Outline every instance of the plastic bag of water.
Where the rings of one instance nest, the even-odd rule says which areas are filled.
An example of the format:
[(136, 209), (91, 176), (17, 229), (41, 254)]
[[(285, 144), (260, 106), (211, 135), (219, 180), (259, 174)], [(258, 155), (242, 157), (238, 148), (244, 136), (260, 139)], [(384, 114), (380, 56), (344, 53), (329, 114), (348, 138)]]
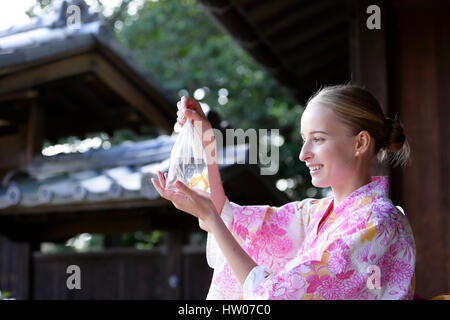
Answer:
[(174, 184), (179, 179), (189, 187), (203, 191), (210, 192), (206, 159), (206, 155), (200, 137), (195, 130), (191, 119), (187, 119), (178, 136), (171, 151), (170, 161), (166, 186), (167, 189), (178, 190)]

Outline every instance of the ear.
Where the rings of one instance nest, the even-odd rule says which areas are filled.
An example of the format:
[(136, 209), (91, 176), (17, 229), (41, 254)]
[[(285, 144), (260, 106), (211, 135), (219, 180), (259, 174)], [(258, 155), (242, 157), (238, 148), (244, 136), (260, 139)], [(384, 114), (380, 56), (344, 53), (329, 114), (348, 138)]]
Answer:
[(368, 131), (364, 130), (358, 133), (355, 138), (355, 152), (359, 152), (359, 154), (363, 154), (367, 152), (369, 150), (371, 143), (372, 138), (369, 133)]

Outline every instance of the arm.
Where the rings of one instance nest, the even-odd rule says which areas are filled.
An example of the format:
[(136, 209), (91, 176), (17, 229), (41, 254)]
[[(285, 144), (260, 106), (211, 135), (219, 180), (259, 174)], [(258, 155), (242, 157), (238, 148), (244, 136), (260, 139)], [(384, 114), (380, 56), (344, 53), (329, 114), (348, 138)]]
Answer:
[(213, 203), (209, 195), (203, 192), (198, 192), (190, 188), (179, 180), (174, 184), (179, 191), (170, 190), (165, 188), (166, 182), (162, 173), (158, 171), (159, 182), (152, 178), (152, 182), (159, 194), (164, 198), (171, 201), (177, 209), (184, 211), (196, 217), (203, 222), (209, 231), (213, 233), (220, 248), (228, 260), (233, 271), (242, 285), (250, 271), (257, 265), (252, 259), (241, 247), (230, 231), (224, 223), (222, 219), (217, 212)]
[[(204, 148), (209, 151), (206, 154), (208, 166), (208, 178), (210, 185), (211, 195), (211, 199), (218, 213), (221, 214), (224, 204), (226, 200), (226, 196), (223, 187), (217, 161), (217, 146), (216, 142), (215, 137), (213, 137), (211, 143)], [(212, 148), (214, 152), (209, 152)]]
[(220, 217), (216, 214), (210, 216), (211, 220), (207, 222), (209, 227), (215, 238), (218, 245), (226, 258), (238, 281), (243, 285), (248, 275), (253, 268), (257, 266), (255, 262), (244, 250), (233, 236)]
[(217, 146), (211, 124), (203, 112), (199, 103), (193, 99), (183, 96), (176, 106), (181, 110), (177, 112), (178, 117), (177, 120), (180, 125), (184, 125), (186, 118), (194, 119), (194, 126), (196, 130), (202, 138), (202, 143), (207, 158), (208, 178), (210, 185), (211, 199), (219, 215), (222, 211), (226, 196), (223, 187), (218, 167), (217, 154)]
[[(301, 202), (294, 202), (288, 203), (280, 207), (276, 207), (265, 205), (241, 206), (226, 199), (222, 212), (221, 218), (225, 225), (230, 231), (239, 244), (255, 262), (269, 267), (275, 271), (279, 271), (290, 260), (296, 256), (296, 253), (305, 239), (308, 219), (308, 210), (310, 199), (306, 199)], [(207, 261), (209, 266), (214, 269), (222, 263), (226, 259), (214, 236), (211, 232), (207, 239)]]

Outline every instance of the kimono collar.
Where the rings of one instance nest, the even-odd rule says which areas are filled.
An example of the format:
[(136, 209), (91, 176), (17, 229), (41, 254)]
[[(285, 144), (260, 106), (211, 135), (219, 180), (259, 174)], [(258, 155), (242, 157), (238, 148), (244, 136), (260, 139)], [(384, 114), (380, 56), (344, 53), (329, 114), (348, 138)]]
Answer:
[[(351, 193), (334, 209), (334, 213), (336, 214), (342, 211), (347, 208), (357, 209), (367, 204), (364, 198), (365, 198), (371, 202), (370, 200), (377, 197), (383, 197), (387, 198), (389, 189), (388, 180), (388, 176), (371, 176), (371, 182), (367, 184), (362, 186)], [(334, 204), (334, 196), (331, 199)]]

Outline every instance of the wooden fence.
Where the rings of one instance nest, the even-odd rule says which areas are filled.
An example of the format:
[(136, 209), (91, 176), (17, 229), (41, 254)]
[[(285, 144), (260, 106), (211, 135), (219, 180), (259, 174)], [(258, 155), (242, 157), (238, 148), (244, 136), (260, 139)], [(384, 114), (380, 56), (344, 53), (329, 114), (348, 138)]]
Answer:
[[(165, 247), (148, 250), (142, 250), (123, 248), (108, 249), (96, 252), (76, 253), (72, 252), (68, 253), (45, 254), (37, 251), (31, 254), (31, 266), (28, 279), (29, 284), (26, 288), (30, 299), (61, 299), (65, 300), (82, 299), (205, 299), (212, 276), (212, 269), (206, 264), (205, 247), (195, 246), (182, 246), (181, 252), (176, 259), (168, 254), (169, 250)], [(66, 273), (70, 265), (78, 265), (80, 272), (80, 289), (68, 289), (67, 280), (73, 273)], [(24, 279), (14, 279), (21, 275), (14, 273), (9, 278), (5, 270), (1, 270), (3, 283), (14, 283), (24, 285)], [(23, 299), (24, 293), (17, 293), (18, 299)], [(8, 285), (3, 289), (9, 291)], [(11, 293), (15, 296), (14, 288)]]

